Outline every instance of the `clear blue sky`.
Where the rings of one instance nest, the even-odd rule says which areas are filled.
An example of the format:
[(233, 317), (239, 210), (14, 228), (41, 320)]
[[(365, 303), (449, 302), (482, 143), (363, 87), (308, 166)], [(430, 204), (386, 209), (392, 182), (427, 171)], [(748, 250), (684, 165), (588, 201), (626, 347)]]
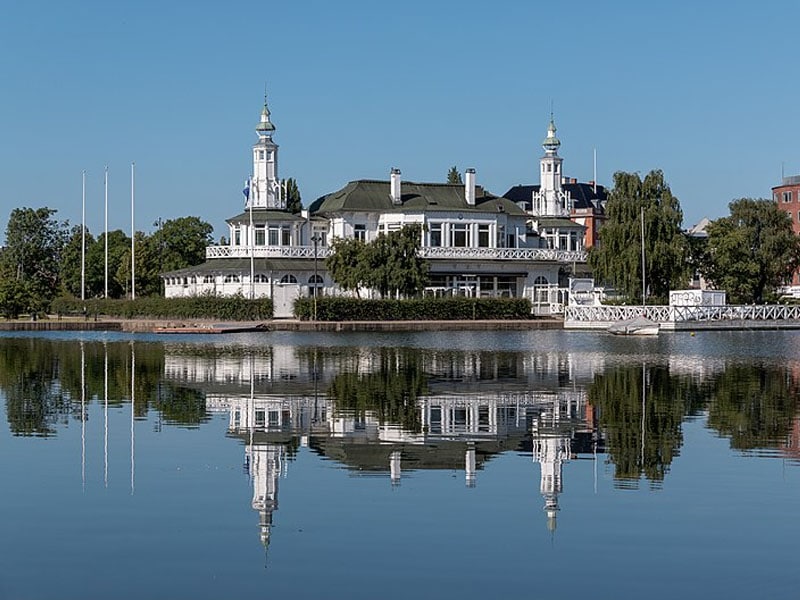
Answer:
[(538, 183), (538, 164), (552, 100), (567, 174), (586, 181), (592, 178), (592, 148), (598, 149), (598, 182), (611, 186), (613, 171), (663, 170), (684, 211), (684, 225), (728, 214), (727, 203), (737, 197), (769, 197), (785, 163), (786, 174), (799, 174), (800, 82), (796, 73), (800, 42), (800, 2), (630, 2), (418, 1), (139, 1), (133, 2), (8, 0), (0, 20), (0, 220), (3, 230), (12, 207), (51, 206), (72, 223), (80, 223), (81, 170), (88, 171), (88, 225), (94, 234), (103, 231), (102, 170), (110, 168), (110, 228), (130, 229), (130, 162), (136, 161), (137, 230), (152, 231), (155, 219), (195, 215), (215, 225), (217, 236), (225, 233), (224, 219), (243, 208), (242, 183), (252, 169), (250, 153), (266, 82), (279, 151), (280, 176), (297, 178), (305, 204), (358, 178), (387, 178), (391, 166), (400, 168), (406, 181), (443, 181), (451, 165), (476, 168), (478, 182), (499, 195), (517, 183)]

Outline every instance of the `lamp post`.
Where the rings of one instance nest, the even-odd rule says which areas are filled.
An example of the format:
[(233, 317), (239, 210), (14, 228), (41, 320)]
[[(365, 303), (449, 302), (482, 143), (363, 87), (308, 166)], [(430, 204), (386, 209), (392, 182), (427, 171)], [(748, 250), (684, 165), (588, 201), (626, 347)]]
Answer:
[(314, 253), (314, 263), (313, 292), (313, 320), (317, 321), (317, 308), (318, 276), (317, 262), (318, 254), (318, 244), (322, 239), (317, 235), (313, 235), (311, 239), (313, 243)]

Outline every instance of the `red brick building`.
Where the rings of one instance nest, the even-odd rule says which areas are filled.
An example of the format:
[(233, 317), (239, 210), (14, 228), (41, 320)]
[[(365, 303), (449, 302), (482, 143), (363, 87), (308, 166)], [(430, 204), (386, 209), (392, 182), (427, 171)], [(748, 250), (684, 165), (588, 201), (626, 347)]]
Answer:
[[(787, 213), (791, 218), (793, 229), (796, 234), (800, 235), (800, 174), (795, 176), (783, 177), (781, 185), (776, 186), (772, 188), (773, 198), (779, 209)], [(800, 285), (800, 272), (795, 272), (792, 279), (792, 285)]]

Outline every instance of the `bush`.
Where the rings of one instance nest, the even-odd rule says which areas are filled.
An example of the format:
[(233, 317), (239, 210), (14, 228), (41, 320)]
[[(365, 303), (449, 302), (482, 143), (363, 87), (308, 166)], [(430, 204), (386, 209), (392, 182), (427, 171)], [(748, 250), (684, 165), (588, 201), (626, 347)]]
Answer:
[[(495, 320), (530, 319), (532, 310), (529, 299), (511, 298), (468, 298), (464, 297), (428, 298), (397, 300), (367, 300), (345, 297), (322, 297), (317, 299), (317, 321), (371, 321), (394, 320)], [(308, 321), (313, 318), (313, 298), (301, 298), (294, 303), (294, 313), (297, 318)]]
[(51, 312), (63, 315), (84, 315), (84, 307), (86, 315), (102, 315), (111, 317), (132, 318), (214, 319), (236, 321), (251, 321), (271, 319), (273, 312), (272, 300), (267, 298), (251, 300), (239, 296), (231, 297), (218, 297), (209, 295), (185, 298), (142, 297), (134, 300), (124, 299), (92, 299), (84, 301), (73, 298), (56, 298), (51, 305)]

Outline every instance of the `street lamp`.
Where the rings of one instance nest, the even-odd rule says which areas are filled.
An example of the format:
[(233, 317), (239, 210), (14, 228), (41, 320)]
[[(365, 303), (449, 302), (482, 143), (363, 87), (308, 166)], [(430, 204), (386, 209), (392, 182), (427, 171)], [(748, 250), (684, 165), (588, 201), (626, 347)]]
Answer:
[(318, 250), (318, 244), (322, 239), (316, 234), (310, 239), (313, 243), (314, 253), (313, 255), (314, 261), (313, 293), (313, 320), (317, 321), (317, 308), (318, 274), (317, 266)]

